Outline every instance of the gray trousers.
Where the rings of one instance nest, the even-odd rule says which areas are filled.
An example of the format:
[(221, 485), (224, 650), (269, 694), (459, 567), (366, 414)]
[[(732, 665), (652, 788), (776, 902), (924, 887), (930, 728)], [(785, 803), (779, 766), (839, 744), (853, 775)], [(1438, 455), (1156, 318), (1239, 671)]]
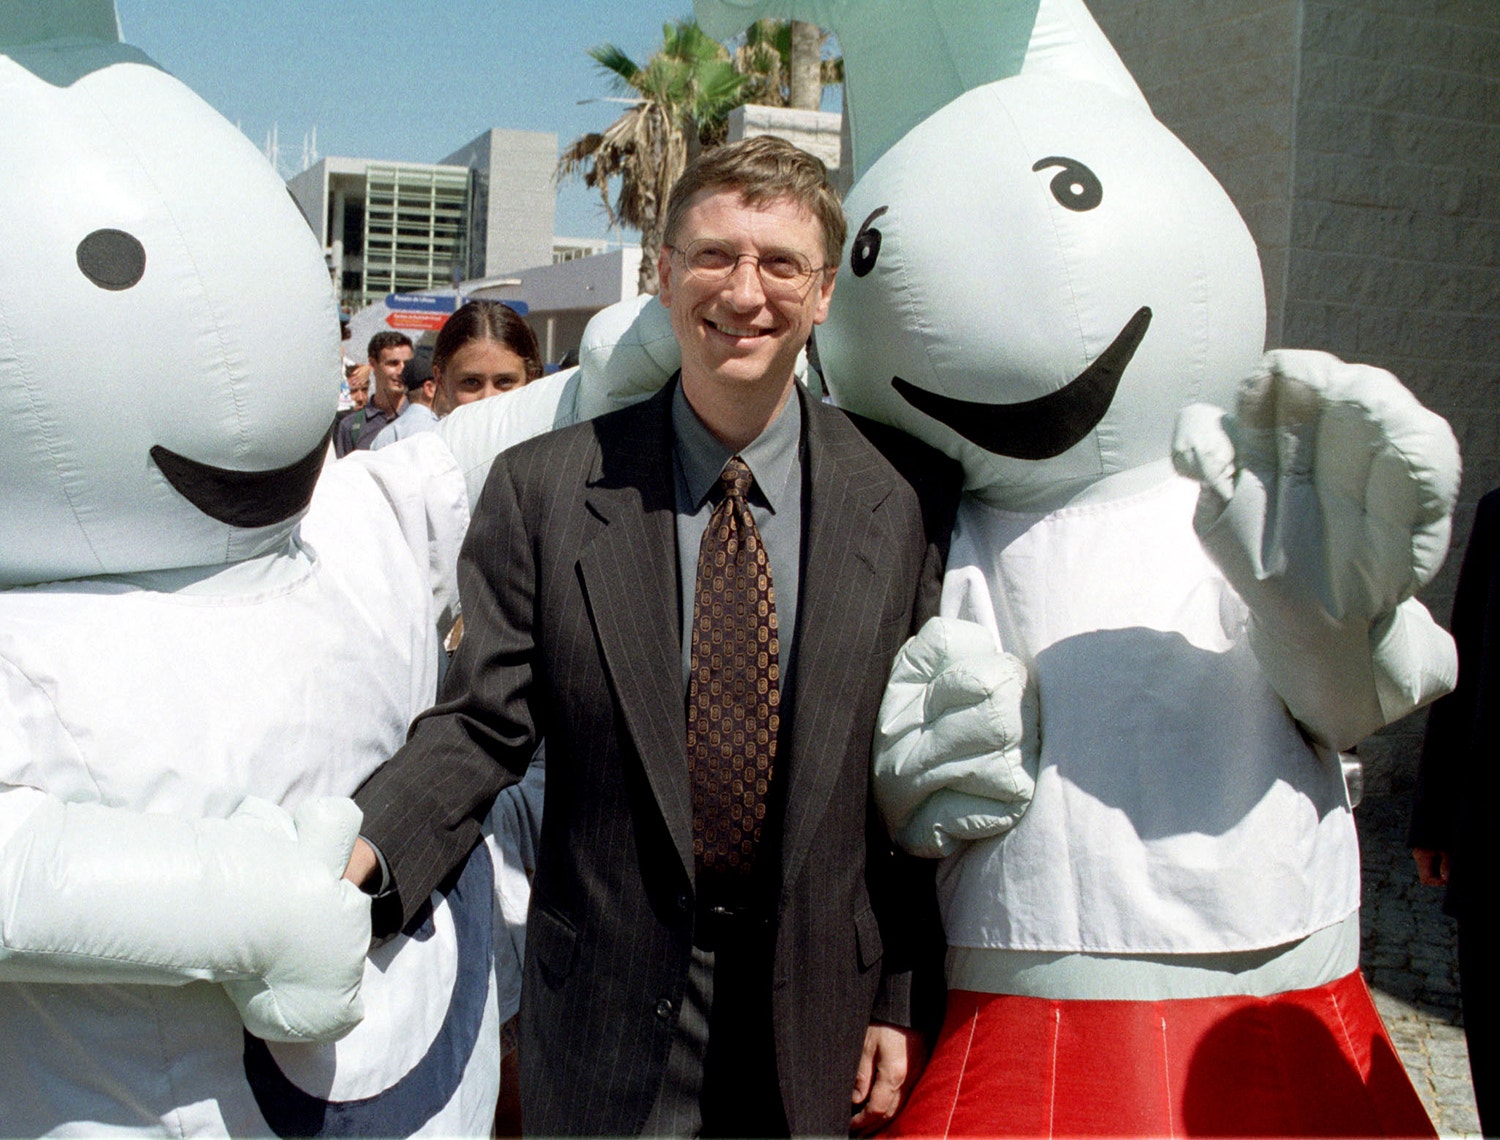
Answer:
[(646, 1136), (780, 1137), (789, 1135), (777, 1077), (770, 1007), (770, 949), (753, 938), (746, 945), (729, 942), (712, 951), (694, 946), (686, 987), (660, 1091), (641, 1133)]

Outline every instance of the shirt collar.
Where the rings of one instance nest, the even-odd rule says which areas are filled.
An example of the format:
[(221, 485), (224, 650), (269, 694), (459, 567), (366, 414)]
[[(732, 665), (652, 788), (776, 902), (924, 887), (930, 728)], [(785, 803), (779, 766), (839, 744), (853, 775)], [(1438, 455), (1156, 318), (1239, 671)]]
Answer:
[(671, 411), (676, 453), (684, 476), (692, 507), (696, 512), (713, 490), (727, 461), (737, 453), (750, 470), (755, 482), (750, 496), (760, 498), (773, 514), (786, 499), (791, 480), (796, 473), (801, 434), (802, 416), (799, 394), (794, 390), (778, 414), (756, 439), (736, 453), (720, 442), (701, 421), (685, 397), (679, 381), (673, 393)]

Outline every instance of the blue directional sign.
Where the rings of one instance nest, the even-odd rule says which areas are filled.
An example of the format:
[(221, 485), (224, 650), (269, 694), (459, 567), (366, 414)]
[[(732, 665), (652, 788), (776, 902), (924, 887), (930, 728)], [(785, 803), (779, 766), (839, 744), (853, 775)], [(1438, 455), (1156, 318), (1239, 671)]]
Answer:
[(434, 295), (410, 293), (389, 293), (384, 301), (389, 309), (434, 313), (453, 313), (457, 307), (457, 300), (455, 296)]

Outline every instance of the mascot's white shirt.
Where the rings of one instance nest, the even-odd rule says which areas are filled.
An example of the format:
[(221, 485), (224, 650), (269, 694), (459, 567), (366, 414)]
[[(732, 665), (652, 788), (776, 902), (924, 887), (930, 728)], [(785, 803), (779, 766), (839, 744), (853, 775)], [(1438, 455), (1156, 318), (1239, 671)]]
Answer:
[[(310, 795), (348, 795), (404, 741), (409, 721), (432, 700), (438, 666), (438, 614), (454, 604), (453, 566), (469, 516), (463, 478), (442, 442), (427, 436), (325, 469), (292, 553), (221, 570), (195, 589), (155, 590), (149, 577), (88, 580), (0, 592), (0, 788), (0, 846), (18, 821), (3, 801), (23, 804), (33, 788), (67, 799), (187, 817), (227, 817), (248, 793), (291, 807)], [(392, 1136), (413, 1130), (488, 1135), (496, 1089), (498, 1026), (493, 970), (494, 860), (480, 857), (470, 889), (439, 902), (427, 926), (372, 953), (363, 981), (366, 1021), (336, 1046), (272, 1045), (267, 1059), (248, 1045), (235, 1009), (217, 985), (0, 985), (0, 1066), (8, 1087), (0, 1103), (0, 1133), (108, 1132), (260, 1134), (326, 1128)], [(292, 1115), (268, 1122), (262, 1099)], [(163, 924), (192, 918), (163, 913)]]
[(1173, 477), (1126, 498), (1074, 504), (1043, 514), (1005, 512), (966, 497), (955, 528), (942, 604), (943, 615), (978, 621), (995, 632), (1003, 648), (1024, 661), (1038, 690), (1041, 760), (1033, 803), (1011, 834), (977, 843), (947, 860), (940, 870), (940, 890), (949, 945), (1010, 950), (1139, 954), (1200, 954), (1258, 949), (1293, 942), (1350, 916), (1360, 902), (1357, 839), (1337, 761), (1316, 756), (1262, 677), (1245, 637), (1245, 606), (1204, 553), (1190, 525), (1198, 485)]

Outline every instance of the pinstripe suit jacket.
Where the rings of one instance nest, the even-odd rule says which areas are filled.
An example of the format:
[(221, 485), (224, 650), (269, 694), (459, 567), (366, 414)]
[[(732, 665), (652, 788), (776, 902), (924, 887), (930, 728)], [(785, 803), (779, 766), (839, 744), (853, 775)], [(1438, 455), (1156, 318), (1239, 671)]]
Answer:
[[(358, 793), (368, 835), (389, 861), (405, 921), (477, 843), (479, 823), (498, 790), (520, 777), (539, 739), (548, 741), (546, 808), (530, 916), (522, 1002), (522, 1094), (527, 1130), (541, 1135), (639, 1132), (658, 1090), (688, 969), (695, 914), (691, 811), (682, 680), (669, 387), (641, 405), (522, 443), (495, 461), (464, 546), (459, 574), (467, 630), (440, 703), (415, 723), (409, 743)], [(935, 608), (958, 489), (957, 465), (917, 442), (817, 403), (798, 390), (804, 405), (804, 518), (796, 665), (778, 759), (785, 781), (772, 974), (777, 1066), (788, 1121), (795, 1134), (846, 1133), (850, 1091), (866, 1025), (873, 1017), (909, 1025), (911, 931), (936, 918), (929, 899), (908, 899), (872, 809), (868, 785), (872, 733), (892, 658), (903, 641)], [(880, 436), (904, 475), (865, 436)]]

